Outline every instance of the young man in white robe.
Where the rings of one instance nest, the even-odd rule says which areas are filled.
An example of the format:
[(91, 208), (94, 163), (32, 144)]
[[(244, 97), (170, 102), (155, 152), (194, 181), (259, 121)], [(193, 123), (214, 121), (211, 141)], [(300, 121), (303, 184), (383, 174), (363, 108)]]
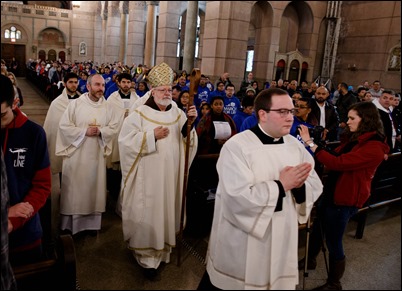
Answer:
[(216, 194), (214, 215), (207, 256), (207, 269), (197, 290), (230, 289), (251, 289), (256, 290), (281, 289), (286, 290), (295, 289), (299, 282), (298, 259), (298, 223), (306, 223), (314, 203), (322, 193), (322, 184), (314, 169), (314, 161), (312, 156), (299, 141), (289, 134), (293, 121), (294, 106), (291, 99), (286, 91), (276, 88), (262, 91), (255, 100), (255, 110), (259, 123), (249, 130), (244, 131), (234, 136), (226, 142), (221, 151), (217, 164), (219, 182)]
[(196, 106), (190, 106), (187, 115), (172, 100), (172, 93), (173, 71), (167, 64), (162, 63), (151, 70), (147, 77), (152, 88), (151, 95), (144, 104), (139, 106), (125, 119), (118, 139), (122, 174), (122, 189), (120, 193), (122, 206), (122, 223), (124, 238), (138, 263), (144, 270), (144, 274), (148, 279), (153, 280), (158, 276), (157, 270), (161, 262), (169, 263), (171, 250), (176, 244), (176, 235), (180, 229), (180, 222), (182, 198), (187, 130), (187, 122), (191, 123), (189, 151), (189, 164), (190, 166), (197, 150), (197, 136), (193, 124), (197, 116)]
[[(121, 180), (121, 173), (119, 152), (118, 145), (118, 135), (120, 132), (124, 119), (131, 113), (131, 109), (135, 101), (139, 99), (135, 91), (130, 90), (132, 81), (131, 79), (131, 75), (127, 73), (120, 73), (116, 78), (119, 90), (112, 93), (106, 101), (109, 106), (114, 112), (115, 115), (118, 120), (117, 134), (112, 142), (112, 153), (107, 158), (107, 186), (109, 191), (109, 195), (116, 201), (119, 196)], [(118, 203), (116, 211), (119, 216), (121, 216), (121, 210)]]
[(60, 95), (51, 102), (45, 119), (43, 127), (46, 133), (47, 139), (52, 177), (51, 209), (52, 225), (52, 236), (57, 237), (60, 221), (59, 217), (60, 213), (60, 183), (62, 168), (62, 162), (63, 160), (61, 156), (57, 156), (55, 152), (56, 146), (56, 138), (60, 120), (68, 105), (71, 101), (79, 97), (81, 94), (77, 91), (78, 87), (78, 75), (74, 73), (67, 73), (63, 80), (65, 87)]
[(69, 104), (60, 121), (56, 145), (56, 155), (63, 156), (61, 195), (60, 203), (61, 225), (61, 230), (69, 230), (74, 234), (86, 230), (91, 230), (94, 235), (101, 227), (101, 219), (106, 207), (106, 157), (111, 154), (112, 142), (117, 133), (117, 120), (114, 116), (113, 111), (108, 106), (104, 97), (105, 83), (102, 75), (94, 74), (89, 77), (87, 83), (88, 93), (85, 93)]

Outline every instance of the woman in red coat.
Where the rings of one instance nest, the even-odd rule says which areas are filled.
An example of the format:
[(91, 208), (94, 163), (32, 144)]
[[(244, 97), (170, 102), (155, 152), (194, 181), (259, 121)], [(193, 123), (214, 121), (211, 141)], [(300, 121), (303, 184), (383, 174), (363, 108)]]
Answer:
[[(301, 126), (300, 135), (305, 142), (315, 154), (316, 160), (321, 163), (329, 170), (328, 177), (325, 183), (322, 197), (317, 205), (317, 218), (314, 223), (312, 233), (309, 244), (308, 269), (316, 269), (316, 258), (321, 248), (321, 228), (325, 237), (329, 255), (329, 271), (327, 283), (315, 289), (318, 290), (342, 290), (341, 281), (345, 268), (345, 257), (342, 240), (345, 229), (349, 220), (367, 200), (370, 195), (371, 182), (377, 168), (384, 159), (389, 148), (386, 142), (382, 123), (376, 106), (370, 102), (360, 102), (354, 104), (349, 108), (347, 126), (341, 144), (332, 153), (319, 145), (314, 144), (311, 140), (306, 126)], [(302, 259), (299, 264), (299, 268), (304, 268)]]

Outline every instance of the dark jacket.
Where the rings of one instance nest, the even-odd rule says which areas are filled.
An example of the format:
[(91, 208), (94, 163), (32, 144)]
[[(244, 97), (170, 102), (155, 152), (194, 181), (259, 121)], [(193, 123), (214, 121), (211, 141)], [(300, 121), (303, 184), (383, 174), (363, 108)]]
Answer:
[(31, 121), (17, 108), (14, 111), (16, 115), (14, 120), (5, 128), (1, 130), (1, 140), (4, 151), (4, 158), (7, 170), (8, 184), (8, 188), (10, 196), (10, 205), (12, 206), (21, 202), (28, 202), (34, 207), (34, 214), (29, 218), (13, 217), (9, 218), (13, 226), (13, 230), (10, 234), (10, 252), (14, 249), (22, 250), (37, 246), (40, 243), (42, 235), (42, 229), (38, 212), (44, 205), (51, 192), (51, 178), (50, 165), (45, 132), (43, 128), (37, 124)]
[[(337, 111), (333, 105), (327, 101), (325, 101), (325, 123), (325, 127), (328, 131), (326, 138), (327, 140), (332, 141), (337, 140), (337, 133), (339, 122), (339, 116)], [(319, 106), (315, 100), (312, 100), (311, 105), (311, 111), (310, 115), (313, 115), (316, 119), (318, 123), (319, 123), (321, 116), (321, 112)], [(319, 125), (321, 124), (317, 124), (315, 125)]]
[[(321, 148), (317, 149), (315, 156), (318, 161), (324, 165), (328, 170), (340, 172), (334, 190), (334, 203), (338, 205), (362, 207), (370, 195), (371, 183), (377, 168), (384, 159), (385, 154), (389, 152), (389, 148), (385, 141), (374, 132), (362, 134), (358, 139), (358, 142), (353, 146), (351, 150), (343, 154), (335, 155)], [(341, 153), (344, 148), (349, 143), (345, 142), (335, 149), (335, 153)]]
[(348, 91), (345, 95), (340, 94), (338, 99), (336, 102), (336, 108), (339, 115), (339, 120), (342, 124), (342, 122), (346, 123), (348, 119), (347, 114), (348, 114), (348, 110), (351, 105), (355, 103), (357, 103), (357, 99), (355, 95)]
[(400, 135), (399, 125), (398, 124), (397, 119), (392, 116), (392, 121), (391, 120), (389, 115), (390, 114), (380, 109), (378, 109), (384, 128), (384, 132), (387, 138), (387, 142), (390, 148), (390, 152), (392, 152), (396, 150), (396, 147), (393, 147), (392, 142), (392, 123), (393, 121), (394, 123), (394, 127), (396, 131), (396, 136)]

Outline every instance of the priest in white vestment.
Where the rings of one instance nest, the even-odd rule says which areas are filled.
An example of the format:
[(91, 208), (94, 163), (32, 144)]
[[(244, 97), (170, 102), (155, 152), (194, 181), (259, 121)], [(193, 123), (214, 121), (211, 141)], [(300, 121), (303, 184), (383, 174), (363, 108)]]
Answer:
[(62, 171), (62, 162), (63, 158), (61, 156), (57, 156), (55, 152), (56, 146), (56, 138), (60, 120), (68, 105), (71, 101), (79, 97), (81, 94), (77, 91), (78, 87), (78, 75), (74, 73), (68, 73), (64, 76), (63, 80), (65, 87), (60, 95), (51, 102), (45, 119), (43, 127), (46, 133), (52, 176), (51, 208), (52, 226), (52, 233), (55, 237), (58, 233), (60, 218), (59, 220), (60, 210), (60, 174)]
[[(176, 235), (180, 228), (180, 221), (182, 197), (187, 129), (187, 122), (193, 124), (197, 114), (195, 106), (190, 106), (187, 115), (172, 101), (172, 93), (173, 71), (167, 64), (162, 63), (151, 70), (147, 78), (152, 86), (151, 95), (144, 104), (139, 106), (125, 119), (118, 139), (122, 174), (122, 187), (120, 200), (122, 204), (122, 222), (124, 238), (140, 266), (144, 268), (144, 275), (151, 280), (156, 276), (156, 271), (161, 262), (169, 263), (171, 250), (176, 244)], [(190, 166), (197, 149), (197, 136), (194, 128), (190, 130), (189, 161)]]
[[(112, 142), (112, 153), (107, 158), (107, 184), (110, 196), (116, 200), (119, 196), (121, 180), (121, 173), (118, 143), (118, 134), (119, 134), (124, 120), (131, 112), (133, 105), (139, 98), (135, 91), (130, 90), (132, 81), (131, 80), (131, 75), (127, 73), (120, 73), (116, 78), (119, 90), (112, 93), (106, 101), (109, 106), (114, 112), (115, 116), (118, 120), (117, 134)], [(121, 216), (121, 210), (118, 203), (116, 211), (119, 216)]]
[(314, 159), (301, 143), (289, 134), (293, 121), (294, 106), (291, 99), (286, 91), (276, 88), (264, 90), (255, 98), (255, 109), (259, 122), (255, 127), (237, 134), (227, 141), (221, 150), (217, 165), (219, 180), (216, 196), (213, 222), (207, 254), (207, 271), (202, 279), (198, 290), (210, 290), (214, 287), (228, 290), (251, 289), (256, 290), (279, 289), (286, 290), (295, 289), (299, 282), (298, 257), (298, 225), (307, 221), (314, 203), (322, 192), (322, 182), (314, 170)]
[(73, 234), (85, 230), (101, 230), (101, 218), (106, 206), (106, 158), (111, 152), (113, 139), (117, 133), (117, 120), (104, 99), (105, 82), (101, 75), (95, 74), (89, 77), (87, 83), (88, 93), (84, 94), (69, 104), (60, 121), (57, 135), (56, 154), (63, 157), (60, 213), (61, 213), (61, 230), (70, 230)]

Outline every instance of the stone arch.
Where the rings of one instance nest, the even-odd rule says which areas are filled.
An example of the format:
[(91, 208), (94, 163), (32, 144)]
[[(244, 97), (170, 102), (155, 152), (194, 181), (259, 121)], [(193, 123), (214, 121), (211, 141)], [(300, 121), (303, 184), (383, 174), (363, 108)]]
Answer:
[(283, 12), (281, 20), (280, 31), (279, 52), (285, 53), (288, 52), (298, 50), (305, 55), (309, 55), (310, 49), (311, 38), (314, 27), (314, 19), (312, 11), (309, 5), (303, 1), (293, 1), (288, 4)]
[(54, 49), (50, 49), (48, 52), (48, 57), (46, 58), (50, 61), (56, 61), (57, 57), (57, 54), (55, 50)]
[(254, 50), (253, 69), (256, 79), (260, 79), (265, 80), (268, 69), (268, 65), (271, 47), (271, 42), (273, 25), (274, 17), (274, 11), (270, 3), (266, 1), (258, 1), (254, 3), (251, 9), (251, 15), (249, 25), (248, 50)]
[(14, 22), (8, 22), (6, 23), (2, 23), (1, 30), (1, 41), (2, 43), (7, 42), (5, 43), (9, 42), (9, 40), (4, 38), (4, 31), (12, 26), (16, 27), (16, 29), (21, 31), (21, 39), (19, 39), (18, 43), (22, 44), (26, 44), (32, 40), (29, 37), (30, 34), (26, 32), (29, 31), (23, 24), (18, 24)]
[(47, 57), (46, 59), (46, 51), (44, 50), (40, 50), (38, 53), (38, 59), (40, 59), (42, 61), (46, 61)]
[(289, 71), (288, 78), (286, 78), (290, 81), (292, 80), (296, 80), (298, 81), (299, 79), (300, 63), (297, 59), (293, 59), (290, 64), (289, 67)]
[(274, 80), (285, 79), (285, 74), (284, 76), (286, 64), (285, 60), (281, 59), (276, 64), (276, 69), (275, 76)]
[(61, 47), (65, 47), (67, 41), (66, 40), (66, 35), (62, 31), (57, 28), (53, 27), (46, 27), (38, 33), (37, 37), (39, 46), (44, 45), (49, 45)]

